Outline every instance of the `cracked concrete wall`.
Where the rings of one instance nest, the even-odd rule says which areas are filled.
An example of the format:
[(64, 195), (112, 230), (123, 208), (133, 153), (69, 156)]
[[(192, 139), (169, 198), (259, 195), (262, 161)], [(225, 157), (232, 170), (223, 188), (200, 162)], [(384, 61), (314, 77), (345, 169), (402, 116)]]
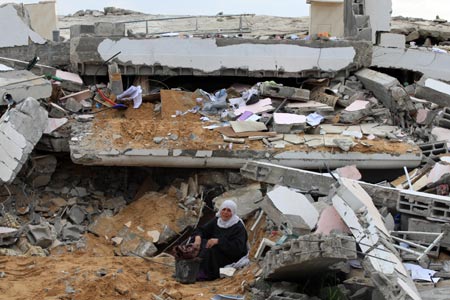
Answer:
[(390, 32), (390, 27), (392, 8), (392, 0), (365, 0), (365, 5), (366, 15), (370, 16), (370, 22), (372, 30), (372, 42), (376, 43), (377, 32)]
[(47, 41), (29, 27), (29, 17), (27, 13), (21, 10), (19, 5), (7, 4), (0, 7), (0, 27), (7, 34), (3, 34), (0, 40), (0, 48), (5, 47), (23, 46), (32, 43), (44, 44)]
[(345, 5), (344, 0), (340, 1), (341, 2), (333, 1), (327, 2), (311, 0), (307, 2), (310, 3), (310, 19), (309, 34), (312, 35), (317, 34), (323, 32), (328, 32), (332, 36), (340, 37), (344, 37), (344, 15)]
[(50, 42), (45, 44), (33, 44), (26, 46), (20, 46), (12, 47), (0, 48), (0, 57), (4, 57), (28, 62), (33, 59), (35, 55), (38, 55), (40, 59), (39, 64), (50, 66), (57, 66), (61, 68), (66, 69), (70, 67), (70, 42), (56, 43)]
[[(349, 72), (371, 64), (372, 51), (370, 43), (359, 41), (355, 42), (343, 41), (272, 41), (224, 39), (204, 39), (194, 38), (186, 39), (172, 38), (150, 39), (131, 39), (127, 38), (115, 39), (82, 36), (71, 40), (71, 63), (82, 75), (93, 75), (101, 63), (120, 51), (121, 53), (116, 59), (122, 70), (122, 74), (131, 75), (211, 75), (250, 76), (301, 77), (310, 73), (320, 77), (325, 73), (334, 75), (339, 72)], [(97, 74), (106, 74), (106, 68), (102, 68)]]
[(31, 28), (44, 38), (48, 40), (53, 40), (53, 30), (57, 29), (57, 22), (58, 20), (56, 12), (56, 1), (44, 1), (46, 2), (33, 3), (24, 5), (30, 17), (31, 24)]

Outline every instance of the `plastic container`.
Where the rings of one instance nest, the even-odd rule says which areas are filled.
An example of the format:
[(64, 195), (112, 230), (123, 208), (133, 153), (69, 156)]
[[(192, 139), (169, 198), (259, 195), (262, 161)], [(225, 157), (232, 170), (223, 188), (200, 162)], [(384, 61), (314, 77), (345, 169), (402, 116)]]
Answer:
[(197, 276), (199, 271), (201, 260), (201, 258), (196, 257), (198, 258), (188, 259), (190, 260), (182, 259), (177, 259), (175, 265), (175, 277), (176, 281), (185, 284), (191, 284), (196, 282)]

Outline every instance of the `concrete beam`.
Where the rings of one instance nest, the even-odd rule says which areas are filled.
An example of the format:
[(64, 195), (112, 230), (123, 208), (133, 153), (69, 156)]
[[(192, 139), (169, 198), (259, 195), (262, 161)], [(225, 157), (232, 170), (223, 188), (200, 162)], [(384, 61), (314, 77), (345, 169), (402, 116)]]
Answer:
[(404, 111), (408, 112), (416, 110), (409, 96), (397, 79), (386, 74), (368, 69), (364, 69), (359, 71), (355, 74), (363, 84), (365, 88), (373, 92), (376, 97), (393, 113), (396, 113)]
[[(71, 39), (71, 57), (72, 65), (83, 75), (93, 75), (104, 61), (120, 51), (122, 53), (115, 59), (124, 75), (176, 75), (211, 76), (298, 77), (304, 77), (310, 73), (320, 77), (341, 72), (347, 73), (371, 64), (371, 43), (360, 41), (335, 41), (331, 42), (317, 41), (287, 41), (231, 39), (207, 39), (193, 38), (185, 39), (173, 38), (151, 39), (130, 39), (126, 38), (114, 39), (83, 36)], [(98, 74), (106, 74), (106, 67), (99, 70)]]

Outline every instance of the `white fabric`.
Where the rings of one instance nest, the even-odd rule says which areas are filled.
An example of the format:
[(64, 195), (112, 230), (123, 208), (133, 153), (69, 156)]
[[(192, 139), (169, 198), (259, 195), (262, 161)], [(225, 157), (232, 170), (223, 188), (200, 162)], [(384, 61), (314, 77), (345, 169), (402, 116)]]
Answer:
[(128, 99), (126, 100), (132, 99), (133, 101), (133, 108), (139, 108), (142, 103), (142, 90), (141, 86), (130, 86), (128, 89), (119, 95), (117, 95), (117, 99), (119, 100)]
[[(235, 202), (231, 200), (225, 200), (220, 207), (219, 211), (216, 213), (216, 217), (218, 217), (217, 224), (220, 228), (228, 228), (234, 225), (240, 221), (242, 220), (236, 215), (237, 206)], [(224, 208), (227, 208), (231, 210), (232, 215), (230, 219), (226, 221), (222, 220), (220, 213)]]

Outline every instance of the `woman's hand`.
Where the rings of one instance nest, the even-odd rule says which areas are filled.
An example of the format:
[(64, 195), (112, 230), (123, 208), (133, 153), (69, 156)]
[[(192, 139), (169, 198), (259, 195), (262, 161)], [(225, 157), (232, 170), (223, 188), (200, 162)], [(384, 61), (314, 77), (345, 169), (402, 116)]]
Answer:
[(201, 237), (199, 236), (195, 236), (195, 239), (193, 244), (196, 248), (200, 248), (201, 244)]
[(215, 245), (217, 245), (219, 240), (217, 238), (213, 238), (211, 239), (210, 239), (207, 241), (206, 248), (211, 248)]

